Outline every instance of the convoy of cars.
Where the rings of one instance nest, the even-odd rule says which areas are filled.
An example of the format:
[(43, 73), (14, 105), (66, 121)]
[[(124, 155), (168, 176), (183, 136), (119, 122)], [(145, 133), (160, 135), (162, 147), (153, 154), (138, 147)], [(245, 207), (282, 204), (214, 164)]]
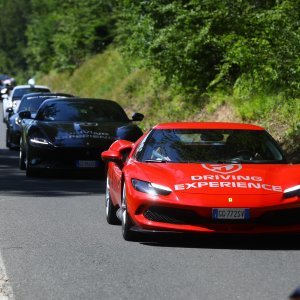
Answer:
[(3, 109), (7, 126), (7, 148), (19, 148), (20, 153), (19, 164), (21, 170), (25, 170), (27, 176), (37, 176), (41, 171), (56, 170), (73, 170), (102, 172), (106, 177), (106, 193), (105, 197), (106, 219), (109, 224), (121, 224), (124, 240), (135, 240), (138, 234), (150, 232), (241, 233), (245, 234), (264, 233), (300, 233), (299, 215), (300, 211), (300, 165), (289, 163), (279, 145), (262, 127), (247, 124), (210, 122), (212, 123), (188, 122), (166, 123), (157, 125), (145, 133), (133, 122), (143, 120), (143, 114), (135, 113), (130, 120), (119, 103), (109, 100), (81, 98), (61, 93), (51, 93), (49, 87), (31, 85), (15, 86), (9, 96), (3, 98)]
[(10, 93), (3, 98), (3, 105), (4, 121), (7, 125), (6, 136), (6, 146), (10, 149), (20, 149), (19, 168), (25, 170), (27, 176), (35, 176), (44, 171), (55, 170), (65, 170), (94, 171), (98, 172), (101, 167), (104, 175), (104, 164), (100, 155), (102, 151), (107, 150), (116, 139), (125, 139), (134, 142), (142, 135), (142, 130), (133, 122), (142, 120), (144, 116), (135, 112), (130, 120), (122, 107), (115, 101), (99, 99), (86, 99), (63, 93), (51, 93), (48, 87), (35, 85), (32, 79), (29, 84), (14, 87)]

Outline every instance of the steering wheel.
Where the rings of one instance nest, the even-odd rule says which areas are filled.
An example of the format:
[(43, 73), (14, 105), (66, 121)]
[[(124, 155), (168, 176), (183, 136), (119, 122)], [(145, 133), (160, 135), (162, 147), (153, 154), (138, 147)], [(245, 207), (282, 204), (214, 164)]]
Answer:
[(240, 149), (242, 150), (238, 150), (235, 154), (237, 157), (238, 158), (239, 158), (243, 160), (253, 160), (253, 153), (251, 151), (244, 149)]

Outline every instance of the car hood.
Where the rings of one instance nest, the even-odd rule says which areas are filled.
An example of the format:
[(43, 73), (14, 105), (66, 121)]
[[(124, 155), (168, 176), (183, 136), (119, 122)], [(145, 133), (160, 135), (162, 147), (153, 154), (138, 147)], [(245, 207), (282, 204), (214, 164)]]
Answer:
[(118, 128), (122, 127), (127, 125), (129, 123), (119, 122), (96, 123), (88, 122), (40, 122), (38, 126), (42, 134), (51, 142), (56, 146), (77, 146), (79, 145), (96, 146), (101, 142), (102, 145), (105, 140), (109, 144), (110, 144), (117, 139), (117, 134)]
[(240, 195), (249, 195), (258, 194), (256, 195), (281, 194), (287, 188), (300, 184), (300, 165), (280, 164), (211, 164), (191, 163), (187, 164), (177, 163), (146, 163), (136, 162), (134, 166), (138, 167), (139, 173), (135, 170), (132, 174), (132, 177), (163, 185), (169, 187), (178, 194), (184, 193), (189, 194)]

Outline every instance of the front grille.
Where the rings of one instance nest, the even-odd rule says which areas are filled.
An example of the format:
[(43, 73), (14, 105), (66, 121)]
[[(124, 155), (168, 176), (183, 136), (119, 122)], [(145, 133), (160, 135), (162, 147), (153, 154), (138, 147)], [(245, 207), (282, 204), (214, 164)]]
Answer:
[(145, 218), (151, 221), (174, 224), (190, 225), (211, 224), (226, 224), (230, 225), (239, 224), (251, 224), (255, 225), (276, 226), (300, 225), (300, 208), (272, 211), (264, 213), (263, 215), (257, 218), (253, 218), (249, 220), (214, 220), (210, 218), (200, 217), (195, 211), (183, 209), (179, 209), (167, 207), (154, 206), (147, 209), (144, 213)]
[(58, 159), (63, 161), (86, 160), (101, 160), (101, 153), (107, 148), (101, 148), (75, 147), (56, 147), (58, 148), (50, 149), (34, 149), (34, 151), (32, 151), (32, 156), (42, 158), (46, 160)]
[(159, 222), (174, 224), (180, 224), (193, 225), (203, 223), (202, 221), (202, 217), (193, 211), (189, 210), (171, 208), (167, 207), (162, 207), (156, 206), (158, 207), (151, 207), (147, 209), (144, 213), (145, 218), (152, 221)]
[(87, 148), (81, 147), (83, 148), (79, 148), (73, 147), (75, 148), (59, 148), (55, 149), (54, 154), (57, 157), (67, 160), (85, 160), (92, 159), (90, 160), (100, 159), (100, 154), (101, 156), (102, 149), (96, 148), (98, 149), (92, 148)]
[[(77, 161), (97, 161), (98, 166), (97, 168), (101, 168), (105, 165), (101, 158), (101, 153), (105, 150), (102, 148), (94, 148), (64, 147), (58, 147), (54, 149), (33, 149), (31, 156), (31, 164), (37, 167), (43, 168), (66, 169), (86, 169), (83, 167), (79, 168), (76, 164)], [(87, 169), (95, 169), (95, 168), (91, 168), (87, 167)]]

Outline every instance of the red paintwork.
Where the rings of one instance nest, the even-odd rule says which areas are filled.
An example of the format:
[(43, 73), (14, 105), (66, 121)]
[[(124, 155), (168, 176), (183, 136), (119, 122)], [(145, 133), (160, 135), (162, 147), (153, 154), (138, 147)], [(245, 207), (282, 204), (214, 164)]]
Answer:
[[(171, 208), (188, 209), (194, 211), (200, 216), (211, 220), (212, 208), (250, 208), (251, 218), (260, 217), (264, 212), (293, 208), (300, 208), (300, 197), (296, 196), (288, 199), (283, 198), (283, 190), (300, 184), (300, 165), (284, 164), (242, 164), (240, 169), (235, 170), (231, 173), (225, 174), (211, 170), (209, 165), (174, 163), (147, 163), (139, 162), (134, 158), (135, 151), (147, 133), (132, 145), (132, 150), (125, 164), (108, 162), (108, 174), (112, 201), (116, 207), (121, 205), (122, 183), (126, 181), (127, 209), (130, 216), (135, 225), (145, 230), (180, 231), (211, 233), (274, 233), (295, 232), (300, 233), (300, 223), (295, 225), (274, 226), (250, 223), (246, 224), (221, 224), (209, 222), (198, 225), (189, 225), (173, 224), (151, 221), (144, 217), (143, 213), (149, 206), (166, 206)], [(261, 127), (252, 125), (233, 123), (169, 123), (155, 126), (154, 129), (175, 129), (190, 128), (195, 129), (210, 128), (260, 130), (265, 130)], [(172, 193), (166, 196), (153, 196), (135, 190), (130, 182), (133, 178), (166, 186), (172, 189)], [(116, 141), (109, 150), (118, 151), (125, 145), (123, 141)], [(228, 202), (231, 197), (233, 202)]]

